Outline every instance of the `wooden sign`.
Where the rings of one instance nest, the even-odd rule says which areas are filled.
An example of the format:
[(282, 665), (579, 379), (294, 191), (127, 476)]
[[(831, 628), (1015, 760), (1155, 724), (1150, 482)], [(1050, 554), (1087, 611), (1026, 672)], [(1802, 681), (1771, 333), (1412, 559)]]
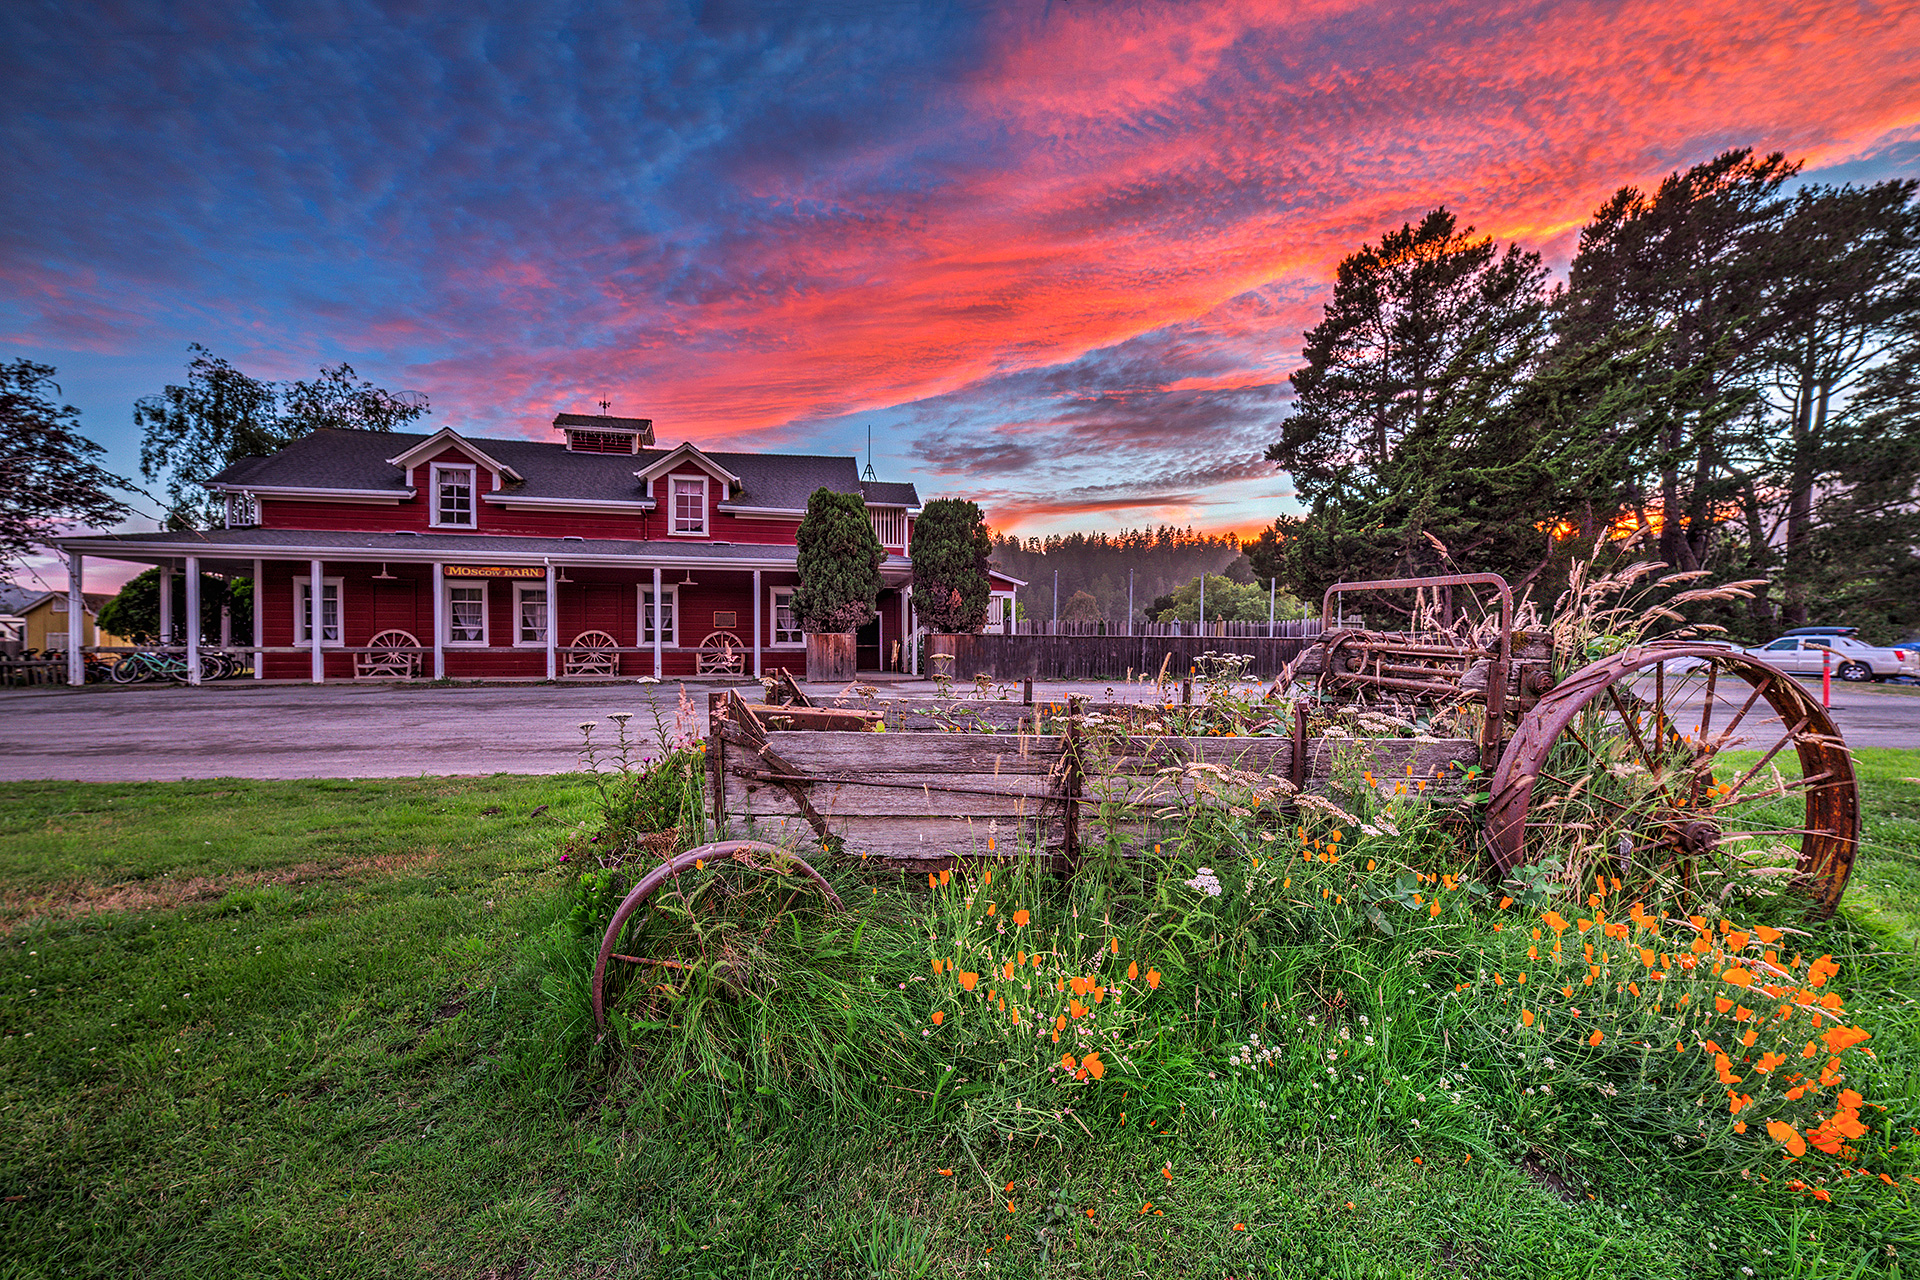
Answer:
[(715, 629), (735, 628), (738, 624), (738, 616), (737, 611), (714, 611), (712, 624)]
[(546, 569), (536, 566), (489, 566), (448, 564), (444, 566), (444, 575), (449, 578), (490, 578), (524, 580), (545, 580)]

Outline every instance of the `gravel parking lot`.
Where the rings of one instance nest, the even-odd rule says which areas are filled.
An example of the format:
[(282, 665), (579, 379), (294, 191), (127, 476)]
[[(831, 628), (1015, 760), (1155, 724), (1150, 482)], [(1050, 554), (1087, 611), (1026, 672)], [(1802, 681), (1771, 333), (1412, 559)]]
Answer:
[[(150, 686), (43, 687), (0, 690), (0, 780), (138, 781), (230, 776), (257, 778), (352, 777), (564, 772), (578, 767), (581, 722), (617, 711), (635, 712), (634, 726), (651, 736), (653, 708), (670, 724), (678, 710), (680, 686), (674, 684), (426, 686), (269, 684), (241, 681), (193, 689)], [(1835, 685), (1833, 714), (1848, 742), (1856, 746), (1920, 747), (1920, 687)], [(1059, 699), (1078, 693), (1103, 698), (1107, 689), (1143, 700), (1151, 687), (1097, 684), (1045, 684), (1036, 696)], [(936, 691), (929, 681), (902, 681), (884, 685), (881, 696), (932, 697)], [(703, 733), (706, 693), (719, 684), (689, 684), (686, 690)], [(749, 683), (740, 692), (757, 701), (760, 687)]]

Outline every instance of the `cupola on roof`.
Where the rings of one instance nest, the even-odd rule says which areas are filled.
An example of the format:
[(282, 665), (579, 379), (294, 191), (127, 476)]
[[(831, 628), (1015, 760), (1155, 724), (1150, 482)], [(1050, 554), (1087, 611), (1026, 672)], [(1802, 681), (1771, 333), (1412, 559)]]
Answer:
[(552, 425), (564, 433), (569, 451), (587, 453), (633, 454), (655, 442), (652, 419), (566, 413), (557, 413)]

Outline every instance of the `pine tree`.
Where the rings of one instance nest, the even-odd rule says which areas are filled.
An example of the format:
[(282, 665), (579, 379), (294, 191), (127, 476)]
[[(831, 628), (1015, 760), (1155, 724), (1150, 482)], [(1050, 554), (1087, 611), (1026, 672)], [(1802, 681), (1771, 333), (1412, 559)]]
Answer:
[(886, 554), (873, 531), (862, 496), (820, 488), (811, 495), (797, 535), (797, 584), (792, 603), (802, 631), (813, 634), (850, 633), (872, 619), (882, 584), (878, 568)]
[(913, 563), (915, 607), (921, 616), (935, 632), (979, 632), (984, 625), (990, 601), (989, 565), (994, 546), (977, 503), (961, 499), (937, 499), (927, 503), (916, 522), (910, 552)]

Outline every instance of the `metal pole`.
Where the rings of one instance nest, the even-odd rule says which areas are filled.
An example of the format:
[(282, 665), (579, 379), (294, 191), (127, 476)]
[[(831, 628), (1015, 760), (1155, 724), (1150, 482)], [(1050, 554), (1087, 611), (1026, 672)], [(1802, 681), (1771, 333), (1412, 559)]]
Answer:
[(311, 669), (310, 674), (312, 683), (319, 684), (324, 682), (324, 658), (322, 650), (323, 632), (324, 562), (313, 559), (310, 563), (310, 607), (308, 620), (310, 628)]
[(763, 598), (762, 571), (756, 568), (752, 573), (753, 611), (753, 673), (756, 680), (762, 677), (762, 661), (763, 623), (762, 612)]
[(83, 556), (73, 551), (68, 558), (68, 620), (67, 675), (69, 686), (82, 686), (85, 682), (85, 665), (81, 650), (84, 637), (85, 605), (83, 587)]
[(1831, 650), (1822, 648), (1822, 702), (1823, 708), (1831, 708)]
[(1275, 625), (1276, 615), (1275, 610), (1277, 586), (1277, 579), (1270, 579), (1269, 633), (1269, 638), (1273, 638), (1275, 631)]
[(201, 583), (198, 557), (190, 556), (185, 558), (186, 588), (185, 608), (187, 616), (186, 657), (187, 683), (193, 687), (201, 684), (200, 661), (201, 627), (200, 606)]

